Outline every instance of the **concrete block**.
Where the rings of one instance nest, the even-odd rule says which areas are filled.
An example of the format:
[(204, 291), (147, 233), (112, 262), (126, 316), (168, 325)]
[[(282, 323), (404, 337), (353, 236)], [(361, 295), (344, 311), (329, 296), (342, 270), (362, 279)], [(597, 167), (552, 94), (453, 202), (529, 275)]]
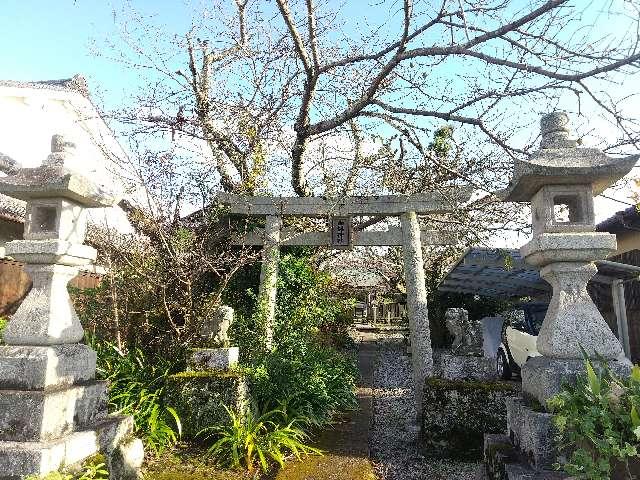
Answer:
[(485, 434), (484, 439), (484, 474), (486, 480), (503, 480), (506, 476), (505, 469), (506, 465), (513, 463), (517, 463), (517, 453), (508, 436), (501, 434)]
[(133, 425), (131, 417), (112, 416), (102, 420), (94, 425), (92, 429), (75, 432), (63, 438), (48, 442), (10, 442), (0, 441), (0, 480), (20, 480), (23, 476), (33, 474), (44, 475), (52, 471), (58, 470), (63, 467), (81, 462), (100, 451), (107, 452), (105, 447), (118, 444), (131, 435)]
[(440, 362), (441, 374), (444, 379), (451, 380), (489, 380), (496, 379), (496, 373), (495, 360), (479, 356), (455, 355), (445, 353), (440, 356)]
[(95, 378), (96, 358), (96, 353), (87, 346), (82, 344), (69, 344), (53, 346), (0, 346), (0, 390), (44, 390), (91, 381)]
[(194, 350), (189, 361), (189, 367), (194, 370), (226, 370), (238, 364), (239, 354), (239, 347), (231, 347), (229, 348), (222, 348), (200, 349)]
[(134, 429), (134, 424), (133, 417), (120, 415), (109, 415), (109, 416), (97, 422), (93, 427), (97, 435), (96, 440), (101, 451), (108, 454), (116, 449), (116, 447), (128, 438), (132, 437)]
[[(535, 400), (545, 407), (547, 400), (561, 391), (564, 384), (576, 382), (577, 376), (586, 372), (584, 361), (580, 359), (556, 359), (544, 357), (534, 357), (525, 363), (521, 371), (523, 390), (523, 395), (528, 402)], [(631, 364), (620, 361), (609, 361), (608, 366), (617, 376), (626, 377), (630, 375)], [(592, 364), (597, 370), (602, 368), (600, 362), (591, 360)]]
[(111, 480), (138, 480), (143, 478), (140, 470), (144, 461), (144, 447), (141, 439), (134, 439), (127, 442), (124, 442), (118, 446), (112, 454), (107, 457), (107, 464)]
[(95, 382), (87, 385), (77, 386), (54, 391), (30, 391), (0, 390), (0, 441), (35, 442), (39, 441), (43, 442), (56, 440), (98, 420), (107, 416), (107, 382)]
[(552, 414), (534, 411), (522, 403), (521, 399), (511, 398), (507, 400), (507, 427), (509, 436), (515, 447), (519, 449), (525, 462), (536, 470), (552, 467), (558, 456), (555, 439), (556, 432), (552, 420)]
[(568, 480), (569, 476), (563, 473), (551, 470), (536, 471), (521, 464), (510, 464), (505, 467), (505, 480)]

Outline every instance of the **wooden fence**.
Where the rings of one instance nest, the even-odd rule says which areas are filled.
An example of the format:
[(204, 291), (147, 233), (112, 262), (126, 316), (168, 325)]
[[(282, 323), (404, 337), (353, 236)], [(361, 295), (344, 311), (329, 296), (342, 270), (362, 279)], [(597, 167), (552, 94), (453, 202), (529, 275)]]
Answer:
[[(31, 282), (28, 276), (23, 269), (23, 264), (13, 260), (2, 258), (0, 261), (0, 316), (12, 315), (17, 309), (23, 299), (31, 288)], [(80, 272), (69, 284), (75, 287), (82, 289), (97, 287), (101, 280), (101, 275), (96, 274), (89, 272)]]

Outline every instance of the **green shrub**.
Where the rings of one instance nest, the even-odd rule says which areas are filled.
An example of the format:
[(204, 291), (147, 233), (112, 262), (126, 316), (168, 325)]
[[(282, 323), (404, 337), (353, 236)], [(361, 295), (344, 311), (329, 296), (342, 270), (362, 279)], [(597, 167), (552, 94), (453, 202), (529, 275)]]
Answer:
[(257, 292), (258, 271), (253, 268), (237, 276), (236, 291), (228, 299), (238, 314), (231, 330), (232, 344), (239, 346), (243, 354), (242, 362), (250, 367), (251, 395), (261, 411), (268, 411), (286, 405), (287, 409), (310, 419), (312, 423), (320, 425), (328, 423), (335, 413), (356, 407), (355, 384), (358, 375), (354, 359), (332, 347), (325, 339), (337, 336), (346, 337), (346, 331), (351, 321), (349, 310), (352, 301), (336, 299), (332, 287), (330, 276), (313, 265), (306, 251), (286, 253), (280, 260), (273, 351), (267, 351), (260, 345), (263, 327), (251, 312), (255, 312)]
[(329, 347), (310, 342), (305, 342), (275, 350), (267, 354), (260, 365), (253, 370), (251, 380), (251, 391), (253, 399), (263, 409), (271, 409), (286, 405), (287, 409), (310, 419), (313, 424), (322, 425), (330, 422), (334, 414), (356, 408), (355, 383), (357, 376), (357, 370), (352, 360)]
[(569, 385), (559, 394), (548, 401), (548, 408), (554, 415), (554, 423), (559, 433), (558, 438), (560, 446), (571, 452), (567, 462), (557, 466), (576, 478), (592, 480), (609, 480), (614, 463), (620, 463), (628, 469), (630, 460), (637, 462), (640, 448), (640, 367), (634, 365), (630, 379), (619, 379), (603, 362), (603, 368), (597, 373), (589, 360), (585, 359), (586, 375), (579, 376), (577, 383), (573, 386)]
[(0, 344), (3, 344), (4, 342), (3, 337), (3, 333), (8, 323), (8, 321), (5, 317), (1, 316), (0, 317)]
[(109, 478), (109, 474), (106, 468), (104, 456), (100, 455), (95, 455), (84, 462), (82, 466), (78, 471), (72, 472), (65, 469), (61, 471), (52, 472), (44, 476), (32, 475), (27, 476), (24, 480), (106, 480)]
[(267, 472), (274, 461), (282, 467), (287, 454), (294, 454), (296, 458), (313, 453), (320, 454), (319, 450), (305, 444), (309, 436), (298, 426), (296, 420), (292, 420), (285, 424), (278, 422), (283, 418), (284, 412), (276, 409), (258, 416), (252, 408), (239, 413), (225, 407), (231, 421), (230, 425), (216, 426), (203, 430), (202, 434), (209, 434), (209, 439), (213, 439), (214, 443), (208, 448), (208, 454), (212, 456), (224, 467), (239, 468), (243, 467), (252, 472), (258, 463), (263, 472)]
[(133, 416), (136, 432), (142, 435), (148, 449), (158, 454), (178, 441), (181, 433), (181, 422), (174, 408), (163, 403), (163, 396), (169, 375), (180, 369), (181, 363), (161, 357), (152, 359), (139, 349), (135, 349), (128, 352), (122, 352), (109, 342), (100, 342), (94, 338), (89, 342), (98, 354), (97, 372), (100, 378), (109, 381), (109, 399), (111, 411)]

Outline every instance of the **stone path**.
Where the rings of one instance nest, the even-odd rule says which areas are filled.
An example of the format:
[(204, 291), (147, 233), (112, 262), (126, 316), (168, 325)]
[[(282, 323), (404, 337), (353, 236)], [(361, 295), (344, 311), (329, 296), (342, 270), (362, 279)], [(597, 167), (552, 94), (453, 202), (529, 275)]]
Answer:
[(414, 422), (415, 414), (410, 358), (407, 354), (402, 335), (395, 333), (379, 333), (376, 338), (378, 348), (373, 376), (373, 416), (372, 429), (370, 437), (371, 453), (379, 480), (474, 480), (478, 478), (480, 465), (476, 463), (466, 463), (443, 460), (426, 459), (420, 452), (419, 431)]
[(358, 363), (361, 379), (358, 389), (359, 410), (346, 416), (332, 428), (322, 433), (316, 445), (326, 451), (323, 457), (308, 457), (299, 462), (290, 462), (276, 475), (275, 480), (474, 480), (478, 478), (480, 464), (428, 459), (420, 454), (419, 431), (414, 422), (415, 416), (410, 358), (406, 353), (402, 334), (397, 332), (361, 332), (357, 332), (358, 354)]
[(369, 431), (372, 413), (372, 405), (371, 388), (374, 362), (376, 354), (375, 336), (364, 334), (359, 343), (358, 362), (361, 378), (357, 393), (358, 395), (359, 409), (346, 416), (331, 428), (323, 432), (314, 445), (326, 451), (323, 457), (308, 457), (300, 462), (290, 462), (276, 475), (276, 480), (376, 480), (373, 466), (369, 459)]

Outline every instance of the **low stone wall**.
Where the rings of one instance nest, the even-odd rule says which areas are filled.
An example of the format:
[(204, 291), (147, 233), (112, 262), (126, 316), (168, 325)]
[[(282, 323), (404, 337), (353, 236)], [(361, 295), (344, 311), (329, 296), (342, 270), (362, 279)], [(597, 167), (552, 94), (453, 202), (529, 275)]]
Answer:
[(182, 424), (184, 438), (193, 439), (202, 430), (209, 427), (226, 424), (230, 421), (224, 405), (239, 410), (245, 408), (247, 401), (247, 382), (244, 374), (236, 371), (189, 371), (172, 375), (169, 379), (165, 395), (166, 404), (175, 408)]
[(506, 398), (518, 396), (520, 392), (519, 385), (513, 382), (466, 380), (449, 380), (437, 378), (429, 378), (425, 384), (423, 403), (422, 435), (424, 451), (427, 456), (456, 458), (470, 460), (479, 460), (483, 458), (484, 433), (504, 433), (506, 423)]

